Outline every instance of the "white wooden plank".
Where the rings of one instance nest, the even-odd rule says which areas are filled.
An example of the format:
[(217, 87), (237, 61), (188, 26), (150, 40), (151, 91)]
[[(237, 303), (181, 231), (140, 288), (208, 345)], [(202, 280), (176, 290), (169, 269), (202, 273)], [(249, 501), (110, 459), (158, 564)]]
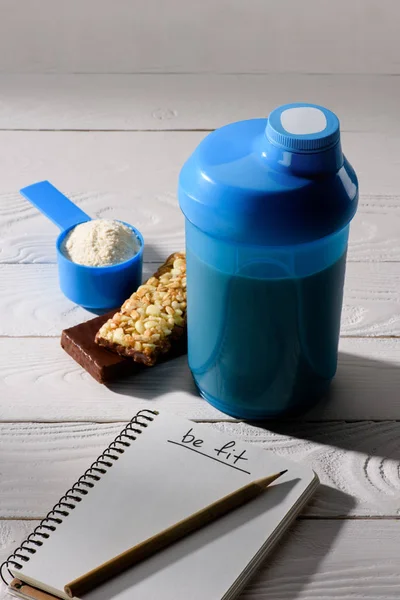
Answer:
[(400, 196), (363, 194), (364, 181), (360, 178), (361, 196), (358, 211), (351, 225), (348, 256), (348, 261), (364, 261), (371, 262), (398, 261), (400, 257)]
[(107, 387), (96, 382), (62, 350), (58, 339), (32, 338), (0, 338), (0, 420), (38, 420), (42, 421), (71, 420), (84, 421), (88, 420), (113, 421), (128, 420), (141, 408), (163, 406), (180, 415), (195, 418), (224, 418), (223, 414), (207, 405), (198, 395), (187, 367), (186, 355), (175, 360), (158, 366), (150, 372), (146, 370), (132, 378), (119, 381)]
[(342, 317), (341, 334), (353, 336), (400, 336), (400, 276), (398, 263), (350, 263), (347, 266)]
[(211, 0), (195, 3), (176, 0), (167, 6), (160, 0), (155, 2), (120, 0), (117, 5), (101, 0), (71, 1), (67, 3), (55, 3), (50, 0), (2, 0), (2, 15), (0, 31), (0, 70), (10, 72), (124, 73), (141, 72), (304, 72), (399, 73), (397, 27), (400, 14), (397, 0), (338, 0), (334, 3), (324, 0), (304, 0), (301, 4), (294, 0), (289, 0), (283, 4), (258, 0), (224, 0), (216, 3)]
[[(2, 564), (18, 546), (33, 530), (35, 526), (39, 524), (39, 521), (26, 521), (23, 520), (19, 521), (0, 521), (0, 564)], [(0, 600), (10, 600), (11, 596), (7, 593), (7, 589), (0, 578)]]
[[(362, 422), (352, 423), (336, 422), (323, 424), (317, 423), (300, 423), (292, 421), (285, 423), (273, 423), (264, 428), (246, 425), (242, 423), (221, 423), (207, 426), (224, 431), (234, 438), (245, 440), (290, 460), (307, 464), (318, 474), (322, 484), (309, 506), (302, 513), (308, 516), (321, 517), (372, 516), (398, 516), (400, 512), (398, 470), (400, 455), (400, 423), (386, 421), (381, 423)], [(102, 452), (120, 432), (125, 424), (65, 423), (48, 424), (38, 423), (12, 423), (0, 425), (0, 471), (2, 475), (2, 491), (0, 499), (0, 518), (41, 518)]]
[[(0, 262), (56, 262), (54, 243), (58, 230), (17, 193), (21, 187), (42, 179), (49, 179), (93, 217), (120, 218), (137, 226), (145, 236), (147, 248), (145, 258), (152, 261), (160, 261), (170, 252), (182, 248), (184, 244), (183, 219), (176, 198), (176, 191), (179, 172), (181, 166), (206, 133), (200, 132), (0, 132), (0, 163), (3, 167), (0, 188)], [(400, 260), (400, 180), (398, 176), (400, 161), (399, 154), (400, 134), (354, 133), (344, 133), (344, 148), (359, 174), (362, 195), (360, 208), (352, 227), (349, 260), (366, 261)]]
[[(71, 302), (64, 296), (59, 287), (57, 265), (51, 264), (0, 265), (0, 336), (59, 336), (64, 329), (90, 319), (98, 315)], [(143, 264), (143, 280), (147, 279), (158, 269), (156, 264)]]
[(398, 469), (400, 457), (400, 447), (398, 430), (400, 426), (399, 422), (387, 421), (378, 423), (365, 421), (348, 423), (337, 421), (325, 423), (305, 422), (291, 420), (265, 423), (261, 426), (226, 422), (209, 425), (235, 437), (254, 444), (288, 459), (309, 465), (318, 475), (322, 484), (315, 496), (303, 513), (309, 517), (388, 516), (398, 516), (400, 512)]
[[(263, 563), (244, 591), (240, 596), (240, 600), (323, 600), (353, 600), (357, 598), (365, 600), (397, 600), (399, 596), (400, 582), (400, 571), (398, 557), (400, 550), (399, 524), (395, 521), (382, 521), (300, 520), (295, 523)], [(6, 558), (34, 527), (37, 521), (0, 521), (0, 539), (3, 543), (0, 547), (0, 560)], [(0, 584), (0, 600), (10, 600), (4, 585)]]
[(398, 113), (400, 93), (400, 78), (388, 75), (316, 75), (275, 73), (262, 75), (243, 74), (239, 75), (186, 74), (120, 75), (0, 74), (0, 129), (61, 130), (130, 130), (213, 129), (233, 121), (266, 116), (278, 105), (303, 99), (327, 106), (339, 115), (343, 131), (392, 132), (400, 128)]
[(398, 564), (399, 536), (399, 526), (397, 522), (380, 522), (302, 521), (295, 524), (271, 557), (266, 559), (261, 570), (255, 577), (241, 597), (242, 600), (352, 600), (359, 598), (365, 600), (396, 600), (399, 594), (400, 584), (400, 572)]
[[(59, 336), (62, 330), (93, 317), (92, 313), (74, 304), (65, 297), (59, 288), (58, 281), (57, 264), (0, 264), (0, 336)], [(350, 263), (347, 266), (341, 333), (346, 336), (400, 336), (400, 273), (398, 263)], [(154, 264), (145, 264), (144, 269), (144, 278), (149, 277), (158, 267)]]
[[(0, 421), (117, 421), (130, 419), (137, 410), (146, 407), (158, 407), (189, 418), (217, 420), (229, 418), (211, 407), (199, 397), (193, 383), (184, 357), (180, 358), (107, 387), (97, 383), (86, 373), (60, 348), (58, 339), (47, 338), (0, 338)], [(342, 338), (340, 344), (339, 367), (329, 398), (309, 412), (304, 418), (322, 421), (335, 419), (346, 420), (373, 419), (377, 420), (400, 419), (399, 389), (400, 385), (400, 339), (372, 339)]]

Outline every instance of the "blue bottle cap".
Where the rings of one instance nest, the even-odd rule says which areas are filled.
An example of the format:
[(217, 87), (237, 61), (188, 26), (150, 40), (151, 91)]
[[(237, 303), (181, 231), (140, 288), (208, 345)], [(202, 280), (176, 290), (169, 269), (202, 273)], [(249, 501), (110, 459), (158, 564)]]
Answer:
[(334, 113), (321, 106), (305, 103), (286, 104), (276, 109), (270, 114), (266, 130), (266, 136), (271, 143), (286, 150), (298, 153), (314, 152), (326, 150), (337, 144), (340, 138), (340, 122)]

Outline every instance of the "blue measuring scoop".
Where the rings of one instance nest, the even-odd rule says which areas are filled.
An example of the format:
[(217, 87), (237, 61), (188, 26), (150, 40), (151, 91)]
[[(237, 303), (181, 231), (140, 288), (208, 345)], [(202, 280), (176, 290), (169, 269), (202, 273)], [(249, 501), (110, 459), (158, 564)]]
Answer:
[(92, 219), (58, 190), (49, 181), (43, 181), (21, 189), (20, 193), (61, 230), (56, 242), (59, 279), (60, 288), (66, 297), (73, 302), (86, 308), (94, 310), (110, 310), (119, 306), (141, 285), (144, 241), (141, 233), (131, 225), (121, 221), (132, 230), (137, 239), (139, 250), (131, 259), (115, 265), (94, 267), (82, 265), (72, 262), (62, 251), (63, 241), (71, 230), (77, 225)]

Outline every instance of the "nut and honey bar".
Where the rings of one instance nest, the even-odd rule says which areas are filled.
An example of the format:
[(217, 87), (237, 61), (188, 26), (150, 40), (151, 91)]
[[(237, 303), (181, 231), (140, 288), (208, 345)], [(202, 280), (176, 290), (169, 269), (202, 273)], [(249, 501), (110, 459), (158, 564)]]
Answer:
[(146, 283), (142, 285), (125, 301), (120, 310), (110, 319), (105, 322), (96, 335), (95, 342), (123, 356), (130, 357), (135, 361), (152, 367), (160, 355), (169, 352), (172, 344), (185, 334), (186, 322), (186, 262), (184, 253), (174, 253), (167, 260)]

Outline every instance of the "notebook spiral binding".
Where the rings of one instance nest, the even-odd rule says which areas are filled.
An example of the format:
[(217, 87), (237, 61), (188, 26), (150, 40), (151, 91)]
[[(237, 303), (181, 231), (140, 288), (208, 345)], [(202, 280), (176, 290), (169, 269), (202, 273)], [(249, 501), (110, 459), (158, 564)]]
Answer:
[(9, 584), (8, 577), (13, 579), (14, 577), (10, 570), (11, 565), (16, 569), (21, 569), (24, 563), (28, 562), (31, 557), (44, 542), (70, 514), (70, 513), (95, 484), (120, 457), (131, 444), (126, 438), (136, 441), (137, 437), (133, 434), (141, 434), (143, 431), (159, 412), (147, 409), (140, 410), (113, 441), (77, 481), (54, 506), (34, 530), (8, 558), (0, 567), (0, 575), (5, 585)]

